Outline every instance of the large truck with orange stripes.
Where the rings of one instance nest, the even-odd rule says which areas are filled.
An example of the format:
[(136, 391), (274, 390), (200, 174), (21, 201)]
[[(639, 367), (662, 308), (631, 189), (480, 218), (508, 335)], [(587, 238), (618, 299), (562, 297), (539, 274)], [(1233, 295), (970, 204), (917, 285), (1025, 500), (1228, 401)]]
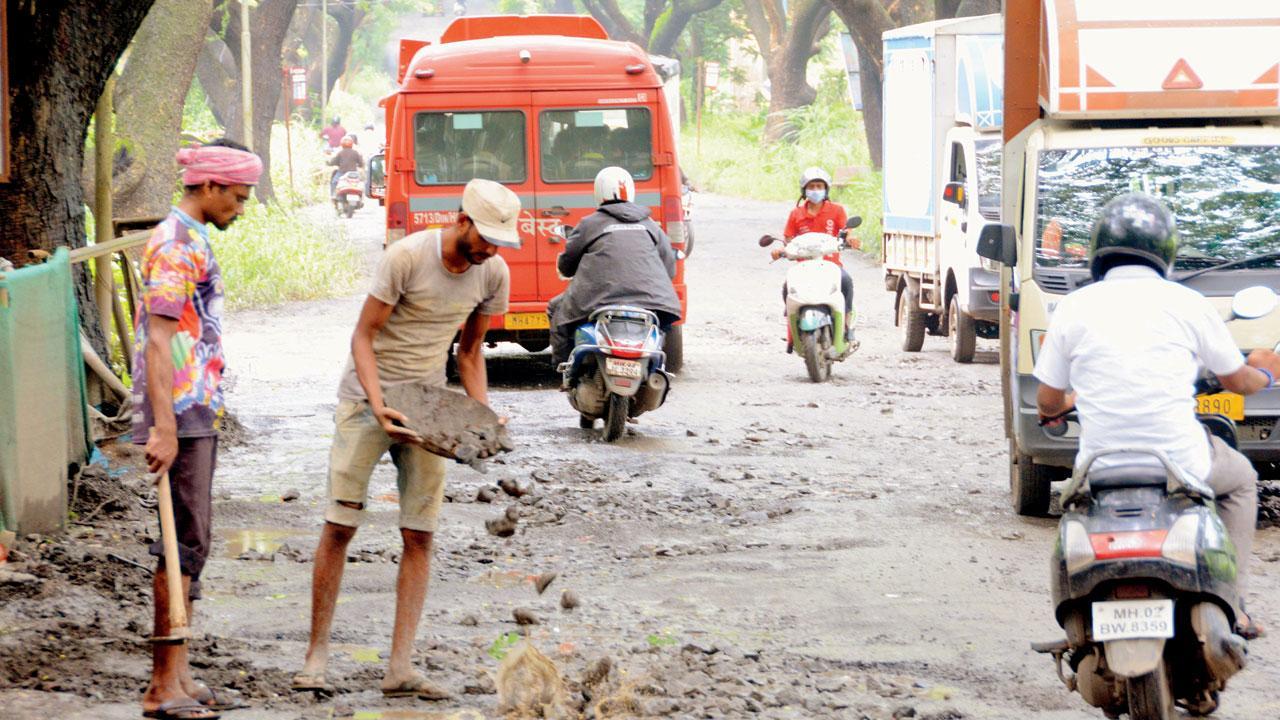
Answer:
[[(370, 177), (385, 183), (370, 193), (386, 206), (387, 243), (418, 231), (455, 223), (465, 183), (477, 176), (502, 183), (519, 195), (523, 206), (518, 223), (523, 247), (500, 251), (511, 269), (510, 312), (495, 319), (486, 338), (492, 342), (511, 342), (537, 352), (550, 344), (546, 303), (568, 284), (558, 275), (556, 260), (564, 248), (563, 230), (594, 210), (593, 185), (596, 172), (609, 165), (625, 167), (635, 179), (638, 204), (648, 207), (680, 252), (674, 286), (687, 313), (683, 257), (690, 247), (678, 160), (678, 69), (674, 61), (651, 57), (635, 44), (611, 40), (602, 26), (589, 15), (536, 15), (528, 16), (464, 16), (452, 20), (437, 41), (401, 40), (397, 90), (382, 101), (387, 133), (385, 155), (372, 159)], [(666, 336), (667, 369), (678, 373), (683, 357), (683, 326), (678, 322)]]
[[(1001, 234), (979, 250), (1005, 264), (1001, 281), (1001, 367), (1013, 508), (1022, 515), (1041, 515), (1049, 510), (1051, 482), (1066, 478), (1075, 461), (1079, 426), (1042, 428), (1038, 423), (1033, 367), (1056, 305), (1069, 292), (1089, 282), (1088, 247), (1092, 225), (1103, 205), (1115, 195), (1138, 190), (1160, 197), (1175, 212), (1182, 243), (1171, 277), (1204, 294), (1221, 310), (1241, 351), (1274, 346), (1280, 338), (1280, 312), (1247, 321), (1231, 315), (1232, 298), (1243, 289), (1259, 285), (1280, 289), (1280, 29), (1280, 7), (1272, 0), (1237, 0), (1228, 4), (1172, 0), (1159, 4), (1088, 0), (1011, 0), (1006, 4), (1003, 197)], [(1241, 450), (1257, 464), (1280, 463), (1280, 389), (1248, 397), (1227, 394), (1198, 398), (1202, 411), (1227, 415), (1237, 422)]]

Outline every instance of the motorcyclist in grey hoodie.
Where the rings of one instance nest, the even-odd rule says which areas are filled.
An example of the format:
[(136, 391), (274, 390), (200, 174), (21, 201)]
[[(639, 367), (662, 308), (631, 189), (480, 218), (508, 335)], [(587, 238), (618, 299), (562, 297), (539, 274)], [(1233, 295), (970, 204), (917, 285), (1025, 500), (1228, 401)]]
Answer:
[(608, 305), (625, 305), (643, 308), (656, 313), (664, 333), (681, 317), (682, 307), (672, 282), (676, 272), (676, 254), (667, 235), (649, 216), (649, 210), (634, 203), (636, 185), (627, 170), (617, 167), (606, 167), (595, 178), (595, 201), (599, 209), (587, 217), (570, 233), (565, 251), (558, 259), (559, 274), (572, 280), (567, 290), (549, 302), (553, 362), (558, 366), (567, 360), (573, 348), (575, 330), (595, 311)]

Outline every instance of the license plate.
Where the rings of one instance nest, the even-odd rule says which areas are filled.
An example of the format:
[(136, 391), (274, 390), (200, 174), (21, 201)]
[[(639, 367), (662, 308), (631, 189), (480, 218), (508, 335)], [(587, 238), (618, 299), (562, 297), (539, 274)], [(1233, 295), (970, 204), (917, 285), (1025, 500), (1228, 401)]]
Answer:
[(1220, 414), (1238, 422), (1244, 420), (1244, 397), (1238, 394), (1225, 392), (1197, 397), (1197, 413), (1202, 414)]
[(1093, 622), (1093, 638), (1096, 643), (1112, 640), (1156, 638), (1171, 638), (1174, 634), (1174, 600), (1140, 600), (1097, 602), (1092, 604)]
[(504, 328), (511, 330), (528, 330), (549, 329), (549, 317), (544, 313), (507, 313), (504, 319)]
[(637, 379), (641, 378), (642, 372), (641, 363), (637, 361), (612, 358), (606, 358), (606, 373), (615, 376)]

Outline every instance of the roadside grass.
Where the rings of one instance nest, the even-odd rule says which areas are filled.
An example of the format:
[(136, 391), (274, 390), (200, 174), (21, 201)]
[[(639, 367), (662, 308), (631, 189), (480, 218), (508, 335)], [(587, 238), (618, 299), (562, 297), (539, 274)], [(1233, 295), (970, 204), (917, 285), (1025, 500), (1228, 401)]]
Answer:
[(232, 310), (264, 307), (288, 302), (334, 297), (354, 292), (363, 278), (363, 260), (356, 246), (348, 239), (345, 229), (327, 208), (289, 207), (283, 204), (267, 206), (251, 201), (245, 213), (224, 233), (213, 232), (212, 245), (225, 283), (227, 308)]
[[(856, 232), (867, 255), (880, 256), (882, 203), (880, 173), (872, 169), (860, 112), (853, 110), (844, 93), (842, 78), (822, 82), (817, 103), (789, 114), (791, 132), (779, 142), (763, 144), (765, 112), (747, 113), (724, 111), (704, 115), (699, 154), (696, 125), (687, 126), (682, 133), (681, 164), (698, 188), (722, 194), (768, 201), (795, 202), (799, 199), (799, 176), (806, 167), (819, 166), (846, 183), (833, 189), (832, 198), (845, 206), (850, 215), (860, 215), (864, 222)], [(840, 177), (842, 168), (855, 169), (849, 178)], [(779, 232), (786, 218), (779, 217)]]

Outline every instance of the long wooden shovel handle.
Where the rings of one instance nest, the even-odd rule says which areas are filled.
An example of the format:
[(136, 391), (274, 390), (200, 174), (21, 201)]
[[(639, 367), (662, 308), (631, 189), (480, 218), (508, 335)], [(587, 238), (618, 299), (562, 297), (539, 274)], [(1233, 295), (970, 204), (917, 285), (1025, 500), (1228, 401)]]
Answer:
[(186, 596), (183, 590), (182, 579), (169, 475), (167, 471), (159, 484), (158, 493), (159, 512), (169, 598), (170, 636), (182, 636), (186, 631), (188, 621), (185, 608)]

